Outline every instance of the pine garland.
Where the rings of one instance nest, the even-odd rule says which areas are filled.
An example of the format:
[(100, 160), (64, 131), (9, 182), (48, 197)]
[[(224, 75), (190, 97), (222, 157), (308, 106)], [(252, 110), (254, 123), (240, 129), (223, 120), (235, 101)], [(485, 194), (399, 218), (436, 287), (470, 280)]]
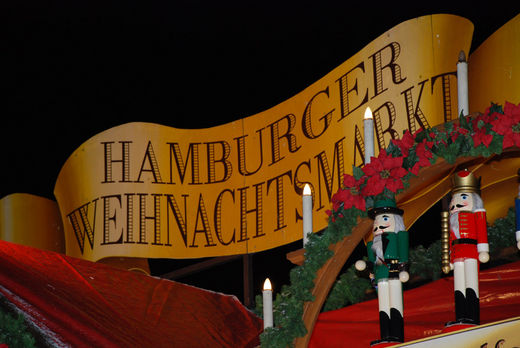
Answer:
[[(484, 113), (470, 119), (462, 117), (458, 122), (447, 122), (442, 128), (422, 129), (411, 135), (407, 130), (401, 139), (392, 141), (390, 146), (362, 168), (353, 167), (353, 175), (345, 175), (344, 185), (332, 198), (333, 209), (329, 212), (329, 224), (322, 235), (312, 234), (306, 247), (305, 260), (304, 265), (293, 268), (290, 273), (290, 285), (284, 285), (275, 300), (273, 310), (275, 327), (266, 329), (260, 336), (262, 347), (292, 347), (294, 339), (306, 335), (306, 330), (302, 319), (304, 302), (314, 300), (312, 293), (316, 273), (332, 255), (329, 246), (338, 242), (350, 234), (356, 223), (358, 217), (366, 217), (366, 210), (372, 207), (375, 200), (382, 196), (393, 197), (408, 187), (410, 178), (418, 175), (420, 169), (431, 166), (439, 157), (453, 164), (457, 158), (466, 156), (485, 157), (501, 153), (505, 149), (515, 146), (520, 147), (520, 106), (506, 102), (505, 107), (493, 104)], [(411, 273), (434, 279), (439, 276), (440, 262), (440, 244), (433, 243), (428, 249), (420, 247), (411, 252)], [(353, 271), (348, 271), (343, 278), (342, 283), (354, 283), (360, 281), (353, 278)], [(350, 301), (356, 300), (359, 289), (349, 288)]]
[(32, 334), (28, 330), (25, 320), (22, 314), (14, 315), (4, 310), (3, 307), (0, 307), (0, 344), (6, 344), (10, 348), (23, 348), (36, 347), (36, 341)]
[(504, 248), (516, 245), (515, 230), (516, 232), (515, 208), (511, 206), (506, 217), (496, 220), (493, 226), (489, 227), (487, 232), (490, 251), (495, 253)]
[(323, 312), (327, 311), (339, 309), (352, 304), (358, 303), (364, 300), (367, 292), (371, 287), (370, 281), (365, 277), (359, 275), (355, 269), (354, 265), (350, 266), (346, 272), (341, 275), (331, 290), (327, 299), (323, 307)]

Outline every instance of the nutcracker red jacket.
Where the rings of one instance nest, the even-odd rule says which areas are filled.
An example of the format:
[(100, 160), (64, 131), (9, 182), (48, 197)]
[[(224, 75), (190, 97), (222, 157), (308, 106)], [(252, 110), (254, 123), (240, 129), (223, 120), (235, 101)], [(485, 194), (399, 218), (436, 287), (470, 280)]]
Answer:
[(459, 228), (457, 233), (450, 227), (450, 260), (452, 263), (456, 261), (462, 261), (466, 258), (478, 259), (478, 249), (485, 245), (485, 251), (489, 251), (487, 237), (486, 214), (485, 209), (473, 212), (467, 212), (463, 211), (459, 212), (458, 217)]

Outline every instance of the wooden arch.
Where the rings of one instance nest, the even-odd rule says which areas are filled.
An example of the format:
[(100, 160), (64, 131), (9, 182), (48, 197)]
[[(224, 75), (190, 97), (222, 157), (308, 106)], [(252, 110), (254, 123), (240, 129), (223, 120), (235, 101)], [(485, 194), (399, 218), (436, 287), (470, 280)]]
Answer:
[[(411, 179), (409, 188), (396, 197), (397, 203), (405, 212), (403, 219), (408, 229), (425, 212), (450, 192), (451, 187), (450, 176), (457, 170), (465, 168), (475, 173), (476, 177), (482, 177), (481, 187), (482, 197), (486, 205), (487, 215), (489, 223), (504, 215), (504, 211), (513, 204), (515, 198), (518, 194), (518, 176), (517, 172), (520, 167), (520, 150), (515, 148), (498, 155), (487, 158), (477, 157), (467, 157), (459, 158), (455, 164), (450, 164), (441, 158), (431, 166), (420, 171), (419, 176)], [(296, 348), (303, 348), (308, 346), (318, 316), (330, 290), (338, 276), (340, 271), (356, 247), (370, 231), (372, 226), (372, 221), (367, 218), (360, 219), (350, 235), (330, 247), (334, 254), (317, 273), (312, 291), (315, 301), (304, 303), (303, 320), (308, 333), (304, 336), (296, 338), (294, 344)], [(303, 262), (303, 249), (293, 253), (293, 257), (297, 258), (299, 254)]]

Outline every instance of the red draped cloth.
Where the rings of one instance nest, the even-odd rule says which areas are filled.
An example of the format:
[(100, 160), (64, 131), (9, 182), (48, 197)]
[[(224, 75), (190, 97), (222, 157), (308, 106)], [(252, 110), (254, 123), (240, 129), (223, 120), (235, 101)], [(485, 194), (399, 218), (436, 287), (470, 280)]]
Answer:
[(0, 294), (25, 313), (26, 317), (45, 332), (48, 339), (56, 345), (66, 344), (78, 347), (253, 347), (259, 344), (258, 336), (263, 330), (262, 320), (244, 307), (236, 297), (204, 290), (190, 286), (75, 258), (52, 252), (0, 241)]
[[(377, 299), (346, 307), (338, 310), (320, 313), (310, 341), (309, 348), (356, 347), (369, 347), (371, 341), (379, 339), (379, 324)], [(453, 277), (446, 277), (423, 286), (404, 292), (404, 318), (405, 340), (410, 341), (434, 335), (440, 334), (446, 322), (455, 320), (454, 310)], [(480, 272), (479, 282), (480, 292), (480, 305), (481, 325), (509, 318), (520, 316), (520, 261)]]

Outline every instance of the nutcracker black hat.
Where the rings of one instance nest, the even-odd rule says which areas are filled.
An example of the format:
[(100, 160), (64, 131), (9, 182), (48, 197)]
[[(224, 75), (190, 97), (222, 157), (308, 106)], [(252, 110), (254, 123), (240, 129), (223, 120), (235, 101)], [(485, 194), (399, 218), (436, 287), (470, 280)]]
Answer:
[(371, 219), (375, 219), (376, 216), (383, 213), (389, 213), (394, 214), (403, 215), (404, 211), (401, 209), (397, 207), (395, 199), (391, 198), (385, 198), (383, 199), (375, 200), (374, 207), (368, 211), (368, 215)]

